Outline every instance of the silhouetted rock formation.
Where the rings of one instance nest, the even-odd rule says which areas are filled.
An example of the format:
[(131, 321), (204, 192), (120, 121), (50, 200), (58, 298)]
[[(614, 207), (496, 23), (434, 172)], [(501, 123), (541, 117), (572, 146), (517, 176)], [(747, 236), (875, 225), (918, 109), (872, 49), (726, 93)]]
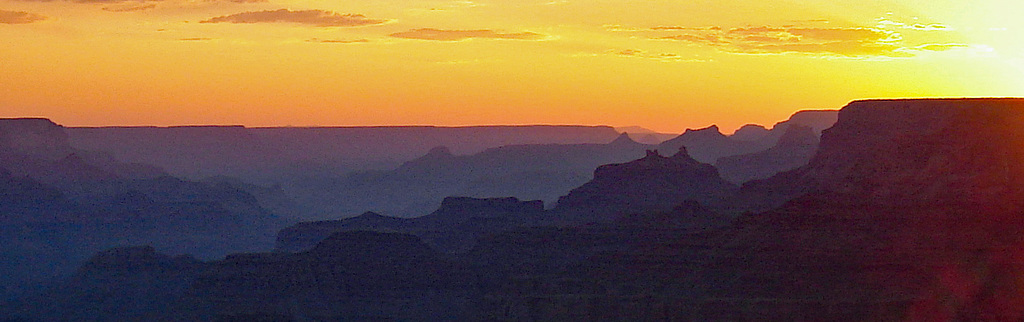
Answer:
[(662, 151), (676, 151), (681, 148), (685, 147), (692, 157), (697, 160), (704, 163), (713, 164), (718, 158), (735, 155), (751, 153), (763, 149), (758, 143), (745, 141), (733, 140), (721, 133), (715, 124), (709, 127), (695, 130), (689, 129), (678, 137), (659, 144), (658, 149)]
[(686, 148), (681, 148), (677, 153), (670, 157), (661, 156), (657, 151), (648, 151), (645, 157), (628, 163), (604, 165), (595, 170), (593, 180), (573, 190), (567, 195), (561, 198), (553, 211), (553, 217), (572, 222), (608, 221), (616, 214), (667, 210), (685, 201), (693, 200), (709, 206), (719, 206), (720, 199), (730, 195), (736, 187), (720, 178), (718, 172), (713, 166), (696, 161), (688, 155)]
[(788, 126), (784, 135), (780, 138), (775, 146), (764, 151), (748, 154), (719, 158), (715, 165), (723, 178), (733, 183), (738, 184), (757, 179), (765, 179), (777, 173), (798, 168), (806, 164), (816, 152), (819, 138), (812, 128), (799, 125)]
[(751, 124), (743, 126), (730, 136), (726, 136), (720, 132), (717, 126), (713, 125), (704, 129), (690, 130), (675, 138), (659, 144), (658, 149), (662, 151), (675, 151), (681, 147), (685, 147), (693, 158), (704, 163), (715, 164), (719, 158), (759, 152), (775, 146), (790, 126), (795, 125), (810, 127), (816, 135), (820, 135), (821, 131), (830, 127), (836, 122), (838, 111), (832, 110), (805, 110), (794, 113), (788, 120), (777, 123), (769, 130), (759, 125)]
[(497, 198), (481, 199), (462, 197), (449, 197), (444, 199), (440, 208), (432, 213), (425, 216), (407, 219), (383, 216), (370, 212), (356, 217), (332, 221), (303, 222), (286, 228), (278, 233), (276, 248), (281, 251), (294, 252), (306, 250), (333, 233), (344, 231), (357, 231), (398, 232), (416, 235), (436, 249), (446, 252), (457, 252), (467, 250), (480, 234), (495, 232), (540, 222), (544, 215), (543, 203), (539, 201), (521, 201), (516, 198)]
[(603, 164), (625, 162), (641, 157), (651, 146), (639, 144), (623, 134), (606, 144), (578, 144), (514, 145), (495, 148), (471, 155), (455, 156), (448, 148), (438, 147), (421, 157), (405, 163), (396, 169), (388, 171), (358, 173), (343, 177), (327, 176), (297, 180), (288, 189), (300, 203), (314, 205), (319, 218), (359, 213), (368, 210), (399, 217), (414, 217), (433, 211), (446, 196), (462, 196), (489, 198), (513, 196), (522, 199), (552, 202), (572, 189), (590, 180), (594, 169)]

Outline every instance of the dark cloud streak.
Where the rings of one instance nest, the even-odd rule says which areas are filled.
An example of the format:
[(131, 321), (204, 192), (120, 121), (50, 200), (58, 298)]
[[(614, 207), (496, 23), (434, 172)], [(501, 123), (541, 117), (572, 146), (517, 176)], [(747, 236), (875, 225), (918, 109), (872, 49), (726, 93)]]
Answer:
[(130, 12), (147, 10), (155, 8), (157, 4), (145, 4), (143, 5), (122, 6), (110, 7), (105, 7), (101, 9), (103, 10), (113, 12)]
[(310, 25), (321, 27), (350, 27), (383, 24), (387, 20), (377, 19), (372, 19), (360, 14), (340, 14), (335, 12), (322, 10), (303, 10), (293, 11), (286, 9), (281, 9), (277, 10), (259, 11), (246, 12), (224, 16), (214, 17), (199, 23), (229, 23), (242, 24), (265, 23), (292, 23)]
[(45, 16), (33, 13), (18, 11), (14, 11), (0, 10), (0, 23), (5, 24), (26, 24), (45, 20), (48, 18)]
[(508, 33), (503, 33), (492, 30), (446, 30), (427, 28), (422, 28), (391, 34), (391, 37), (408, 39), (441, 41), (458, 41), (477, 38), (490, 39), (529, 40), (540, 40), (547, 37), (537, 33), (530, 32)]

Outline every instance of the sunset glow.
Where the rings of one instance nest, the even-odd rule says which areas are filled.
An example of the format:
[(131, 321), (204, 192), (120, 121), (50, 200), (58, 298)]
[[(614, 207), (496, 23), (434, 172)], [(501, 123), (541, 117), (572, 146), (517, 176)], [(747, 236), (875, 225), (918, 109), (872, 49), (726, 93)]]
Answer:
[(465, 1), (417, 0), (344, 1), (297, 0), (0, 0), (0, 117), (42, 116), (67, 126), (126, 125), (235, 124), (254, 126), (561, 124), (640, 126), (671, 133), (718, 123), (727, 132), (746, 123), (772, 124), (801, 109), (835, 109), (854, 99), (909, 97), (1024, 96), (1023, 4), (1004, 0), (958, 1), (889, 0), (842, 2), (818, 0), (761, 1), (487, 0)]

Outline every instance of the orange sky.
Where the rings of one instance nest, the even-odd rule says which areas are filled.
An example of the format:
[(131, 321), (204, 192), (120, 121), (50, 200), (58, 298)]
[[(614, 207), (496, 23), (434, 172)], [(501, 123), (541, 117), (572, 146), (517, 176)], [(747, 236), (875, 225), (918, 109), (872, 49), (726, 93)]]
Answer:
[(552, 124), (637, 125), (670, 133), (717, 123), (728, 132), (745, 123), (773, 124), (799, 109), (836, 109), (853, 99), (903, 97), (1024, 96), (1023, 4), (1014, 1), (892, 0), (885, 1), (765, 0), (490, 0), (468, 1), (412, 0), (339, 1), (303, 0), (0, 0), (0, 117), (43, 116), (69, 126), (128, 125), (239, 124), (251, 126)]

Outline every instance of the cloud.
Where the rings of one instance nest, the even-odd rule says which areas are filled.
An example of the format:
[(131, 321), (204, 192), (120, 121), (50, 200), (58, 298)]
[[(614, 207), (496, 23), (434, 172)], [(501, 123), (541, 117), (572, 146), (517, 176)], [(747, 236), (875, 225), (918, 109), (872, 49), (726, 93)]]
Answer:
[(370, 41), (367, 39), (350, 39), (352, 40), (344, 39), (323, 39), (313, 38), (305, 41), (309, 42), (322, 43), (337, 44), (344, 44), (363, 43), (367, 43)]
[(783, 32), (787, 30), (784, 28), (779, 28), (764, 26), (760, 27), (738, 28), (729, 29), (728, 33), (733, 34), (743, 34), (747, 35), (754, 34), (763, 34), (768, 33)]
[(686, 59), (680, 55), (673, 53), (649, 53), (645, 51), (637, 49), (626, 49), (624, 50), (612, 50), (607, 52), (607, 53), (622, 57), (629, 57), (650, 59), (665, 62), (707, 62), (707, 60), (697, 59)]
[(41, 21), (47, 19), (47, 17), (37, 14), (27, 12), (15, 11), (0, 10), (0, 23), (5, 24), (26, 24)]
[(970, 46), (966, 44), (952, 43), (947, 44), (926, 44), (914, 47), (912, 49), (920, 50), (933, 51), (944, 51), (963, 48), (969, 48)]
[(191, 38), (182, 38), (177, 40), (184, 41), (206, 41), (213, 40), (212, 38), (198, 37), (195, 37)]
[[(148, 2), (145, 0), (22, 0), (20, 1), (35, 2), (55, 2), (53, 1), (69, 2), (87, 4), (108, 4), (131, 3), (137, 3)], [(147, 0), (157, 2), (163, 0)]]
[(910, 24), (902, 22), (892, 20), (882, 17), (884, 18), (876, 18), (879, 27), (886, 27), (904, 29), (923, 31), (952, 31), (953, 29), (945, 25), (937, 23), (924, 24), (922, 23), (916, 23)]
[(816, 55), (857, 57), (865, 56), (905, 57), (909, 55), (901, 35), (896, 32), (879, 28), (857, 27), (832, 27), (826, 28), (786, 26), (760, 26), (725, 29), (718, 27), (695, 27), (659, 26), (636, 32), (648, 34), (650, 39), (679, 41), (699, 46), (711, 46), (726, 52), (741, 54), (770, 54), (799, 53)]
[(658, 26), (649, 29), (654, 30), (717, 30), (722, 30), (722, 28), (717, 26), (703, 27), (693, 27), (673, 26)]
[(142, 4), (138, 5), (117, 6), (105, 7), (101, 9), (103, 10), (113, 12), (129, 12), (146, 10), (155, 8), (157, 4)]
[(281, 9), (277, 10), (259, 11), (246, 12), (224, 16), (215, 17), (199, 22), (203, 23), (292, 23), (312, 25), (320, 27), (348, 27), (383, 24), (387, 20), (377, 19), (372, 19), (360, 14), (341, 14), (330, 11), (320, 10), (303, 10), (293, 11), (286, 9)]
[(679, 35), (676, 35), (656, 38), (659, 39), (671, 40), (684, 41), (694, 43), (710, 45), (719, 45), (728, 43), (719, 35), (715, 34), (683, 34)]
[(531, 32), (509, 33), (503, 33), (492, 30), (444, 30), (428, 28), (422, 28), (391, 34), (390, 37), (423, 40), (446, 41), (458, 41), (476, 38), (491, 39), (530, 40), (538, 40), (545, 39), (546, 36), (536, 33)]
[(895, 33), (890, 32), (878, 29), (864, 28), (789, 28), (783, 32), (803, 38), (827, 41), (849, 41), (872, 42), (883, 41), (895, 37)]

